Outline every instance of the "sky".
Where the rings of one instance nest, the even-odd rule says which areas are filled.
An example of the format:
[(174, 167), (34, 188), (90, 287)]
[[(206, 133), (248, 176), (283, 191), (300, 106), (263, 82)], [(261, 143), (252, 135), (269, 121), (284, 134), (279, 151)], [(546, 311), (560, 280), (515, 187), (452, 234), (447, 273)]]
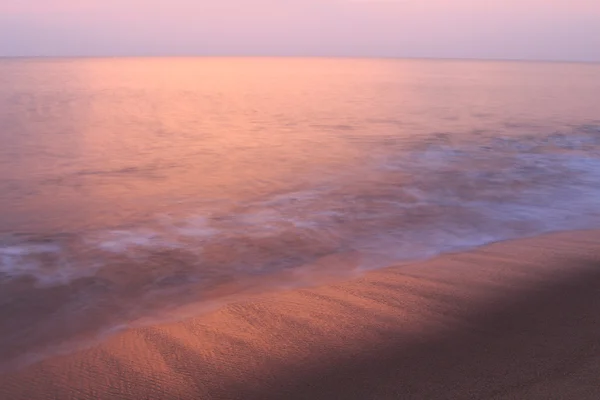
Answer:
[(0, 56), (149, 56), (172, 55), (227, 56), (308, 56), (454, 58), (600, 61), (600, 0), (24, 0), (0, 0)]

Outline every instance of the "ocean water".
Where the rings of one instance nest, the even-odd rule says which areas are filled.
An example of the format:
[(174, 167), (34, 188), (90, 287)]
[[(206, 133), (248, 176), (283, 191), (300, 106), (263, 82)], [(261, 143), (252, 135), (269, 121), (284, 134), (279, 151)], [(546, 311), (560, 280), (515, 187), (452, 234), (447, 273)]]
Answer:
[(196, 313), (251, 294), (310, 285), (376, 268), (503, 240), (560, 230), (600, 228), (600, 64), (343, 59), (147, 59), (0, 59), (0, 310), (0, 366), (35, 359), (119, 328)]

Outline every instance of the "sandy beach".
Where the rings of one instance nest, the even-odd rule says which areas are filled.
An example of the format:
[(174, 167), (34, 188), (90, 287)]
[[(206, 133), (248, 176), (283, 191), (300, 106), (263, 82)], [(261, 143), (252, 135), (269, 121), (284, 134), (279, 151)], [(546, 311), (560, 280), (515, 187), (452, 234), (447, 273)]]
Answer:
[(577, 231), (497, 243), (466, 252), (449, 254), (427, 261), (376, 270), (349, 281), (312, 288), (276, 293), (229, 305), (211, 313), (175, 323), (132, 329), (114, 336), (89, 349), (47, 359), (0, 377), (0, 398), (8, 400), (65, 399), (582, 399), (600, 399), (600, 231)]

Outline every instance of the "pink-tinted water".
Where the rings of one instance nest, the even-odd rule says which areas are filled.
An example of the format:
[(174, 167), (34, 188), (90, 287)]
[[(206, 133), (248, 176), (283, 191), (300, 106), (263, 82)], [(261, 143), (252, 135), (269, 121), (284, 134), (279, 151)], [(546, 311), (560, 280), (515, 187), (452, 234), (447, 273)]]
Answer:
[(0, 305), (0, 362), (7, 362), (118, 326), (158, 318), (193, 303), (198, 309), (250, 293), (315, 283), (325, 278), (497, 241), (555, 230), (599, 227), (600, 219), (600, 65), (576, 64), (327, 59), (191, 59), (9, 59), (0, 61)]

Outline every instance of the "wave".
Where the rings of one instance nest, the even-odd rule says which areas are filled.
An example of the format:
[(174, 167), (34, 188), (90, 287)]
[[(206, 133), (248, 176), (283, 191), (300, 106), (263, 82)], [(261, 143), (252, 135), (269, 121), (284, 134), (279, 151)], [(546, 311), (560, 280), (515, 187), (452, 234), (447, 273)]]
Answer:
[[(507, 239), (529, 236), (552, 231), (595, 228), (600, 226), (600, 128), (586, 125), (567, 133), (497, 137), (481, 137), (462, 140), (436, 135), (374, 157), (372, 162), (319, 185), (241, 203), (223, 202), (154, 216), (136, 225), (42, 237), (24, 235), (5, 237), (0, 247), (0, 301), (7, 310), (19, 310), (19, 318), (8, 321), (14, 329), (2, 339), (17, 348), (41, 346), (65, 337), (123, 323), (170, 316), (190, 304), (216, 304), (249, 294), (313, 284), (398, 262), (424, 258)], [(45, 331), (47, 339), (41, 342), (35, 332)], [(46, 334), (57, 329), (55, 336)], [(0, 355), (4, 360), (11, 354)]]

